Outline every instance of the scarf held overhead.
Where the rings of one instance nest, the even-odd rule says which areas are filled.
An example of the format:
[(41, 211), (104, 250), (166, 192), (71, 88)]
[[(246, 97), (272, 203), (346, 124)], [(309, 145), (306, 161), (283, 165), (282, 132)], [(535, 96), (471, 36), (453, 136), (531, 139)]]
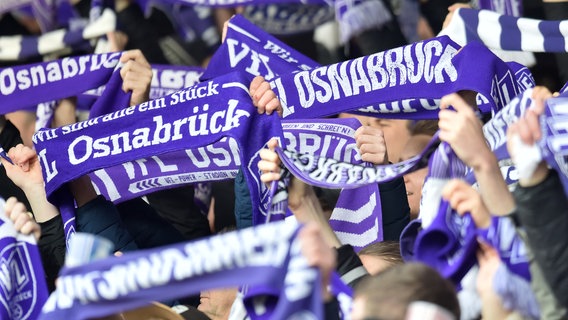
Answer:
[(39, 319), (86, 319), (102, 317), (143, 306), (157, 298), (169, 300), (199, 293), (204, 290), (235, 287), (248, 284), (253, 290), (258, 286), (270, 286), (271, 299), (278, 299), (273, 308), (266, 310), (265, 316), (275, 319), (292, 319), (301, 315), (316, 319), (322, 319), (321, 281), (318, 270), (310, 267), (302, 253), (297, 227), (281, 222), (277, 222), (223, 234), (197, 241), (126, 254), (121, 257), (111, 257), (84, 265), (61, 270), (59, 280), (60, 284), (44, 306)]

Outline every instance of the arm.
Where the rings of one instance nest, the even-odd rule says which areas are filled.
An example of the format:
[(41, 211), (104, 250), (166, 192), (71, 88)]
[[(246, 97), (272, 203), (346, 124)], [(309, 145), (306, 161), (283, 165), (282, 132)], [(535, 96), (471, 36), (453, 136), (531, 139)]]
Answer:
[[(441, 101), (441, 109), (439, 116), (440, 139), (450, 144), (455, 153), (465, 164), (473, 169), (480, 191), (483, 200), (492, 214), (499, 215), (506, 215), (512, 212), (515, 207), (513, 198), (503, 178), (495, 156), (489, 148), (484, 137), (481, 123), (474, 112), (475, 100), (475, 92), (468, 92), (454, 93), (443, 97)], [(451, 105), (456, 111), (448, 109)]]
[(20, 144), (9, 150), (8, 155), (14, 164), (11, 164), (3, 158), (0, 160), (5, 167), (8, 177), (19, 187), (23, 190), (30, 203), (36, 221), (41, 223), (51, 219), (59, 214), (58, 208), (48, 202), (45, 191), (41, 169), (37, 153), (29, 147)]
[[(297, 179), (292, 177), (289, 188), (288, 206), (296, 218), (301, 223), (305, 223), (314, 222), (320, 226), (327, 242), (332, 247), (340, 247), (341, 244), (329, 224), (324, 214), (318, 199), (312, 187)], [(261, 181), (268, 184), (276, 180), (280, 180), (280, 160), (274, 149), (277, 145), (277, 140), (271, 140), (268, 144), (269, 149), (264, 149), (260, 151), (260, 156), (261, 160), (257, 165), (262, 172)]]

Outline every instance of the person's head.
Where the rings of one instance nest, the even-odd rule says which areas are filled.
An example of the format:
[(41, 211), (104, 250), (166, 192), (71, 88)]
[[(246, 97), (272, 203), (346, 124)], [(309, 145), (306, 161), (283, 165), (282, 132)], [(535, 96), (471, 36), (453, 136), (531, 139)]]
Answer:
[(390, 268), (374, 276), (370, 276), (361, 281), (355, 289), (352, 314), (352, 320), (372, 319), (391, 320), (401, 320), (405, 318), (409, 304), (415, 301), (423, 301), (435, 304), (444, 308), (453, 314), (456, 319), (460, 319), (460, 308), (455, 288), (449, 280), (445, 279), (435, 270), (423, 264), (417, 263), (407, 263)]
[[(404, 175), (404, 179), (410, 211), (411, 219), (415, 219), (418, 217), (423, 184), (426, 176), (428, 172), (428, 168), (423, 168)], [(400, 161), (403, 161), (413, 157), (422, 152), (431, 139), (431, 136), (422, 134), (411, 136), (401, 152)]]
[(372, 243), (366, 246), (358, 253), (359, 257), (365, 268), (371, 275), (374, 275), (385, 270), (390, 267), (404, 263), (400, 253), (400, 246), (398, 242), (394, 241), (384, 241)]
[(223, 289), (218, 289), (212, 290), (202, 291), (200, 295), (200, 303), (197, 308), (200, 311), (207, 315), (210, 319), (214, 320), (221, 319), (227, 319), (230, 313), (231, 307), (236, 297), (238, 289), (236, 288), (227, 288)]
[(387, 150), (388, 160), (395, 163), (399, 158), (403, 148), (410, 136), (411, 120), (387, 119), (378, 118), (374, 117), (346, 114), (343, 113), (338, 116), (341, 118), (352, 117), (356, 118), (364, 125), (380, 128), (383, 132)]

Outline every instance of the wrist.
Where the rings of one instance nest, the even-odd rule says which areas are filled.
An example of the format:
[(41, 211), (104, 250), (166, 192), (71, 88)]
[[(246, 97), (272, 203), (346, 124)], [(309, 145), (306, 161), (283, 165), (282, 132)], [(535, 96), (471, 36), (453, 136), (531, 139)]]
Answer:
[(498, 166), (497, 158), (495, 157), (494, 153), (488, 149), (482, 151), (481, 155), (477, 156), (475, 161), (471, 164), (472, 169), (476, 172), (485, 172), (494, 171)]
[(520, 186), (525, 187), (531, 187), (537, 185), (541, 183), (547, 178), (549, 173), (549, 169), (546, 163), (547, 162), (542, 161), (538, 166), (533, 173), (530, 178), (524, 179), (519, 179), (519, 182)]
[(25, 184), (19, 187), (24, 191), (24, 193), (28, 199), (32, 200), (33, 199), (42, 198), (46, 198), (46, 194), (45, 187), (42, 180), (42, 182), (41, 183), (37, 183)]

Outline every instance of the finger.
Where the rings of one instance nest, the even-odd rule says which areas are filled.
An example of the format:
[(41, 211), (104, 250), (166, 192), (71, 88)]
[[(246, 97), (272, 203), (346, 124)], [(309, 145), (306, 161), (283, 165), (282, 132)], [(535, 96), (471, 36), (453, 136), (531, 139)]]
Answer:
[(279, 172), (280, 170), (280, 168), (278, 164), (274, 162), (262, 160), (260, 160), (257, 165), (260, 171), (264, 173), (273, 172)]
[[(449, 201), (451, 208), (457, 211), (457, 208), (460, 207), (461, 203), (467, 200), (468, 198), (468, 194), (461, 189), (459, 189), (452, 193), (451, 197), (450, 197)], [(465, 213), (466, 212), (462, 212), (461, 214)]]
[(278, 139), (271, 139), (267, 144), (267, 146), (269, 149), (270, 150), (274, 150), (278, 145)]
[(14, 222), (17, 218), (19, 216), (23, 213), (27, 212), (27, 209), (23, 203), (19, 202), (17, 202), (13, 207), (10, 213), (10, 219)]
[(281, 176), (280, 173), (274, 172), (266, 172), (261, 175), (261, 181), (264, 183), (268, 183), (274, 181), (280, 180)]
[(267, 161), (280, 164), (280, 160), (278, 155), (275, 151), (268, 149), (261, 149), (259, 153), (261, 160)]
[(540, 126), (539, 117), (534, 111), (529, 109), (526, 113), (525, 116), (526, 123), (528, 130), (532, 136), (533, 141), (537, 141), (541, 139), (542, 134)]
[(14, 221), (13, 219), (14, 224), (14, 228), (21, 233), (28, 234), (30, 233), (24, 233), (22, 229), (25, 224), (30, 221), (30, 219), (28, 215), (23, 213), (20, 213), (17, 217), (16, 216)]
[[(259, 99), (257, 103), (259, 107), (262, 106), (265, 110), (266, 114), (270, 115), (272, 113), (273, 109), (268, 108), (268, 103), (277, 98), (273, 91), (269, 89), (268, 91), (265, 91)], [(272, 104), (272, 106), (276, 106), (278, 105)]]
[(10, 217), (10, 215), (14, 207), (18, 201), (16, 198), (17, 197), (11, 197), (6, 200), (4, 208), (4, 211), (7, 217)]
[(120, 62), (125, 63), (129, 61), (129, 60), (133, 60), (139, 63), (147, 66), (150, 67), (150, 65), (147, 61), (141, 50), (137, 49), (133, 49), (135, 50), (130, 50), (126, 51), (122, 54), (120, 58)]
[(38, 225), (34, 222), (31, 220), (27, 220), (23, 225), (20, 232), (24, 234), (34, 234), (37, 240), (40, 236), (40, 229)]
[(452, 179), (446, 184), (442, 190), (442, 195), (443, 199), (448, 200), (454, 192), (460, 188), (461, 184), (460, 185), (460, 180), (456, 179)]
[(447, 95), (442, 98), (440, 104), (441, 109), (446, 109), (452, 106), (455, 111), (466, 114), (473, 113), (474, 106), (469, 105), (460, 95), (456, 93), (451, 94)]
[(533, 136), (526, 121), (526, 119), (522, 118), (517, 123), (517, 131), (521, 139), (525, 144), (529, 145), (533, 145), (534, 141)]
[(260, 76), (256, 76), (252, 81), (249, 87), (249, 92), (251, 96), (252, 97), (262, 83), (266, 81), (265, 80), (264, 77)]
[(499, 254), (495, 248), (488, 243), (482, 240), (480, 241), (478, 241), (479, 247), (480, 249), (483, 253), (485, 259), (489, 259), (493, 257), (497, 257), (500, 255)]
[(274, 111), (276, 111), (279, 117), (282, 117), (283, 110), (279, 99), (276, 96), (266, 104), (266, 109), (268, 113), (269, 114), (270, 114)]

